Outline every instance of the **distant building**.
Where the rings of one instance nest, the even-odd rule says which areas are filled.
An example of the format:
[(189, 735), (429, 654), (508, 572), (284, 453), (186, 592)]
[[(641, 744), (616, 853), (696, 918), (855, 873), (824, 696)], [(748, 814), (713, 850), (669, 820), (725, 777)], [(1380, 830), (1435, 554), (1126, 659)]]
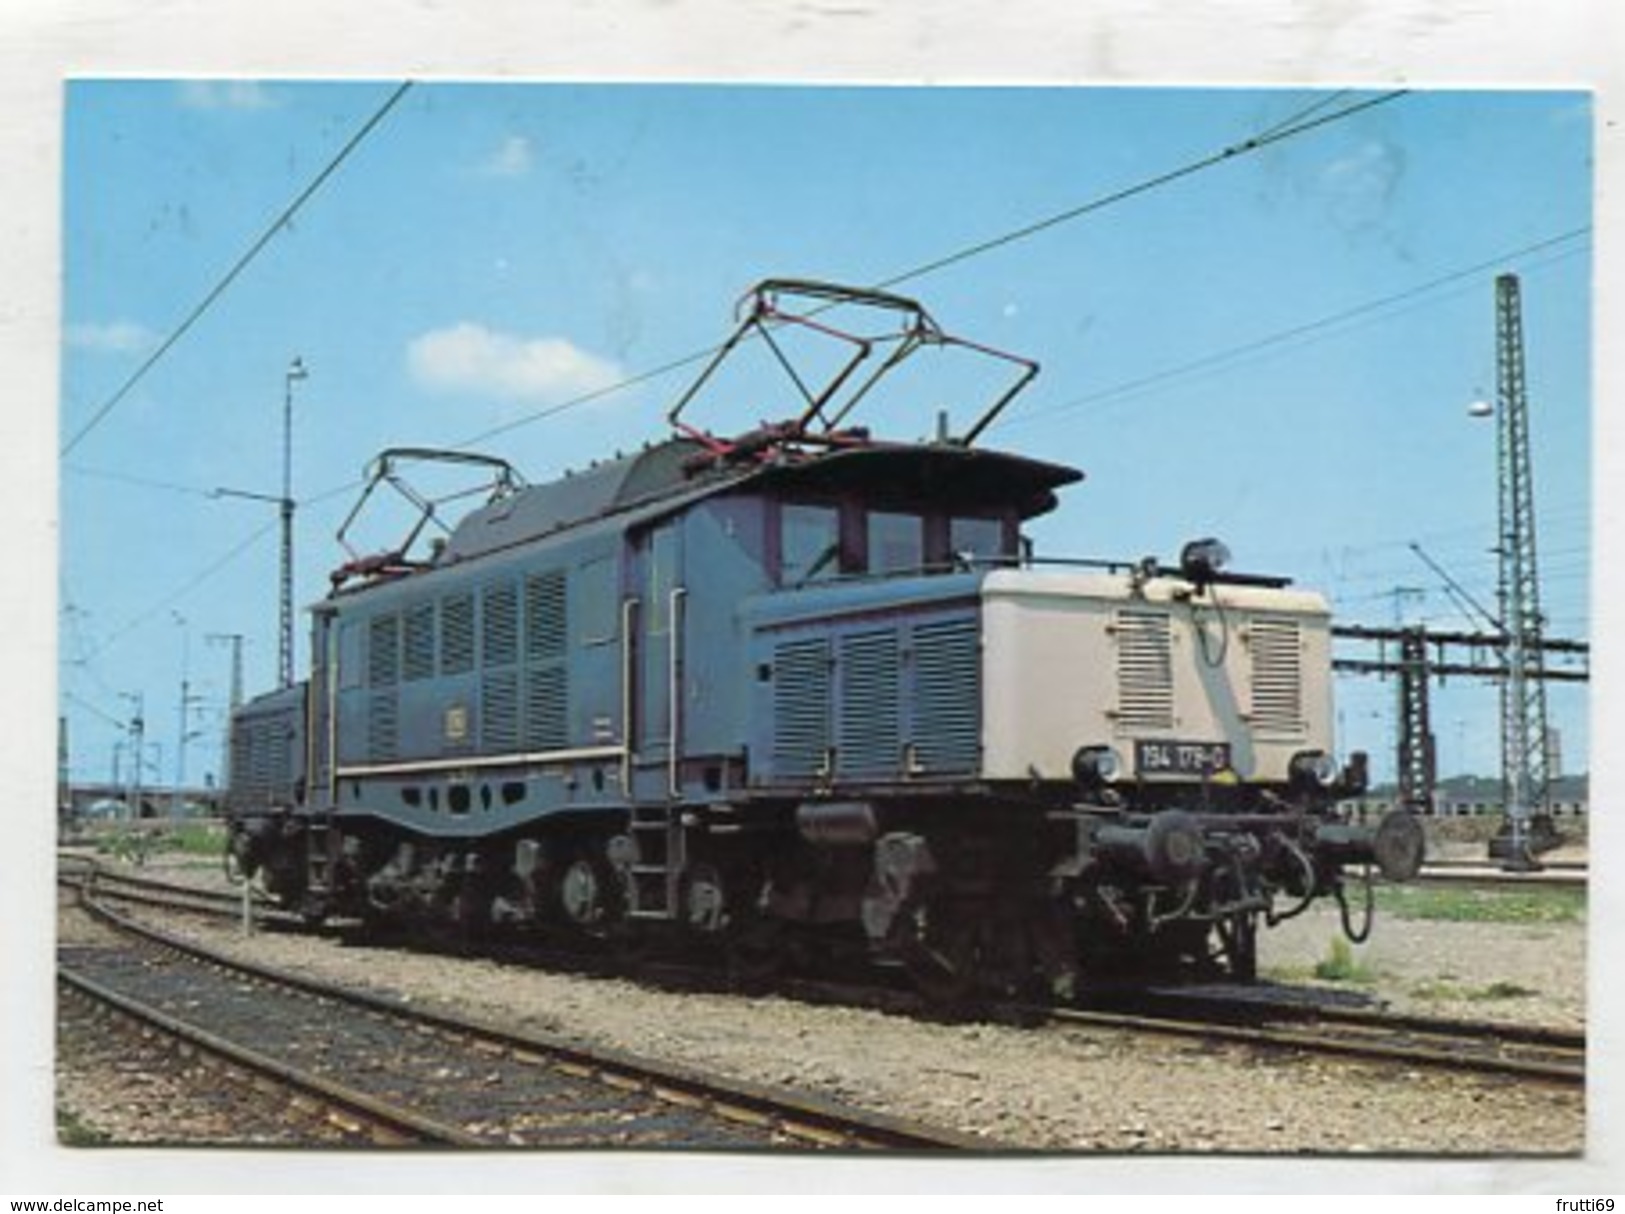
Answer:
[[(1468, 776), (1450, 777), (1438, 783), (1434, 791), (1432, 815), (1440, 817), (1465, 817), (1503, 814), (1502, 787), (1499, 777)], [(1550, 783), (1551, 811), (1554, 818), (1585, 816), (1589, 811), (1589, 778), (1587, 774), (1554, 777)], [(1379, 816), (1397, 802), (1397, 789), (1390, 784), (1371, 789), (1365, 796), (1349, 803), (1362, 816)]]

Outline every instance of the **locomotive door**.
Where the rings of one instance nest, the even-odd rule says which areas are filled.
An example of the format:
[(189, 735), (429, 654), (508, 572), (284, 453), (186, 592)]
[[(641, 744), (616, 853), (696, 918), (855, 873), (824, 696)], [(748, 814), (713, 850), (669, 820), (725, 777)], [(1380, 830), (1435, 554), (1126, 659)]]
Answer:
[(681, 567), (681, 533), (677, 522), (659, 525), (639, 537), (635, 549), (634, 589), (639, 602), (635, 629), (630, 630), (629, 641), (633, 646), (634, 722), (631, 734), (635, 755), (634, 798), (641, 801), (664, 800), (676, 793), (676, 762), (680, 749), (681, 703), (681, 613), (683, 592), (679, 584)]

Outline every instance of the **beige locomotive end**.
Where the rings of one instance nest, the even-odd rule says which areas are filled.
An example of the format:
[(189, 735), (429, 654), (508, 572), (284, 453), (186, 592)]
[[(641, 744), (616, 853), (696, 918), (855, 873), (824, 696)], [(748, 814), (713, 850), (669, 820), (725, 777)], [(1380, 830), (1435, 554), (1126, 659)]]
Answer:
[(1319, 754), (1329, 763), (1333, 747), (1329, 608), (1318, 594), (1285, 588), (1216, 584), (1198, 591), (1184, 578), (1110, 573), (1058, 573), (1009, 570), (989, 574), (983, 585), (984, 775), (990, 779), (1071, 779), (1075, 756), (1087, 750), (1126, 779), (1287, 783), (1294, 757)]

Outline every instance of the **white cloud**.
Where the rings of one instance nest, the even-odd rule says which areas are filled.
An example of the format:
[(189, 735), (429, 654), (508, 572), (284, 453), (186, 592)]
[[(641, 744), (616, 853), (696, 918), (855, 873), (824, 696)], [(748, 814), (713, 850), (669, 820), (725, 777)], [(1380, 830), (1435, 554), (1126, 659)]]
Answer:
[(1320, 183), (1327, 196), (1333, 220), (1346, 229), (1358, 230), (1377, 226), (1385, 221), (1406, 172), (1406, 159), (1403, 149), (1386, 141), (1372, 140), (1328, 165), (1321, 175)]
[(534, 153), (532, 143), (527, 137), (515, 135), (505, 139), (497, 150), (481, 166), (481, 170), (485, 175), (501, 177), (515, 177), (523, 175), (529, 171), (534, 161)]
[(189, 108), (212, 110), (257, 110), (271, 107), (274, 103), (273, 94), (257, 81), (187, 81), (180, 84), (181, 103)]
[(463, 322), (422, 334), (409, 343), (407, 354), (410, 371), (417, 383), (434, 390), (490, 393), (506, 400), (561, 401), (603, 389), (625, 377), (617, 364), (586, 352), (562, 337), (522, 337), (499, 332), (471, 322)]
[(125, 321), (104, 323), (89, 323), (68, 325), (65, 331), (65, 342), (71, 348), (95, 353), (130, 354), (143, 352), (155, 344), (155, 334), (139, 324)]

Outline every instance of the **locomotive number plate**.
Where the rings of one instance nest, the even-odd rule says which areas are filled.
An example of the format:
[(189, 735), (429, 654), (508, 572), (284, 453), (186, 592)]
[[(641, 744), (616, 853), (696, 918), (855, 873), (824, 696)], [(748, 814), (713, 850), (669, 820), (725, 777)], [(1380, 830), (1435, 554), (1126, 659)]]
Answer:
[(1137, 774), (1144, 776), (1170, 775), (1177, 776), (1196, 776), (1211, 775), (1230, 767), (1230, 747), (1228, 743), (1141, 740), (1135, 743), (1135, 765)]

